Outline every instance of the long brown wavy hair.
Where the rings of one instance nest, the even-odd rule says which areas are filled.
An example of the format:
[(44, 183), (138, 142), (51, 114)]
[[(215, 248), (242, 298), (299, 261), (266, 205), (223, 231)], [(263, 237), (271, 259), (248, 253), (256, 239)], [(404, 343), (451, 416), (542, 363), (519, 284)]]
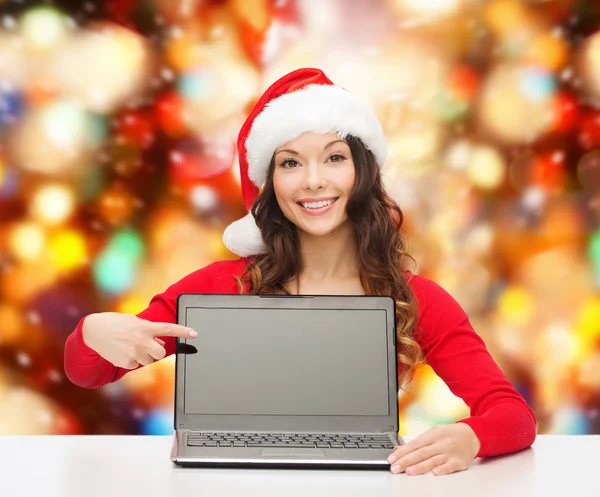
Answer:
[[(398, 378), (400, 388), (405, 390), (419, 365), (425, 362), (421, 348), (413, 337), (418, 312), (416, 299), (403, 274), (403, 264), (405, 256), (414, 261), (407, 251), (407, 242), (402, 227), (404, 216), (399, 206), (385, 191), (374, 155), (358, 137), (348, 136), (346, 140), (350, 148), (355, 168), (355, 183), (347, 205), (347, 214), (356, 236), (360, 269), (360, 280), (367, 295), (379, 295), (394, 296), (396, 304), (398, 359), (403, 366)], [(296, 278), (303, 269), (296, 226), (285, 217), (276, 199), (273, 183), (275, 162), (273, 156), (268, 171), (267, 180), (251, 210), (267, 248), (266, 253), (253, 257), (242, 277), (236, 277), (240, 293), (244, 293), (245, 286), (249, 284), (248, 294), (290, 294), (286, 287), (287, 283)]]

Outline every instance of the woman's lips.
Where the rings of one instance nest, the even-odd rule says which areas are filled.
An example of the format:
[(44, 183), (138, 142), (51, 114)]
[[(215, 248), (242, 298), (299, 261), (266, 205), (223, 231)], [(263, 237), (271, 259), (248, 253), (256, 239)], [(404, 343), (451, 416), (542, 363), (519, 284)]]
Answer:
[(335, 198), (330, 204), (323, 207), (317, 208), (315, 209), (307, 208), (298, 203), (297, 204), (303, 212), (304, 212), (309, 215), (316, 216), (321, 215), (331, 210), (336, 203), (338, 199), (339, 198)]

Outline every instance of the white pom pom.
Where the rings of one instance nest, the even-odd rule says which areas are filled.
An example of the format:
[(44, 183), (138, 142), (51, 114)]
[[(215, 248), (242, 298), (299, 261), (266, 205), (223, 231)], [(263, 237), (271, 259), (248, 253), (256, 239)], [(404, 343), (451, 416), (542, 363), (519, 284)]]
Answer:
[(261, 233), (251, 213), (248, 213), (247, 215), (231, 224), (225, 230), (223, 236), (223, 241), (226, 247), (232, 252), (242, 257), (246, 257), (260, 254), (266, 252), (266, 247), (262, 239)]

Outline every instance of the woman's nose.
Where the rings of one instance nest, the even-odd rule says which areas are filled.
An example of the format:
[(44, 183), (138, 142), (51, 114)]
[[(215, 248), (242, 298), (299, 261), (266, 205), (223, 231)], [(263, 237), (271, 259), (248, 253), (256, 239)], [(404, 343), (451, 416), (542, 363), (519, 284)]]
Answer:
[(323, 187), (325, 182), (321, 171), (319, 165), (315, 164), (311, 164), (304, 169), (305, 173), (304, 178), (304, 187), (309, 190), (317, 190)]

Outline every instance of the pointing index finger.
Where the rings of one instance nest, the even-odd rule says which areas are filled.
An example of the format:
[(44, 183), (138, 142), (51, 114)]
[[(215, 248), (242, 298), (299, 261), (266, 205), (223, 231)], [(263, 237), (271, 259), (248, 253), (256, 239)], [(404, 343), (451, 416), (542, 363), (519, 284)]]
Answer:
[(170, 336), (182, 338), (193, 338), (197, 337), (198, 333), (191, 328), (189, 328), (181, 325), (169, 323), (158, 323), (156, 327), (152, 331), (153, 336)]

